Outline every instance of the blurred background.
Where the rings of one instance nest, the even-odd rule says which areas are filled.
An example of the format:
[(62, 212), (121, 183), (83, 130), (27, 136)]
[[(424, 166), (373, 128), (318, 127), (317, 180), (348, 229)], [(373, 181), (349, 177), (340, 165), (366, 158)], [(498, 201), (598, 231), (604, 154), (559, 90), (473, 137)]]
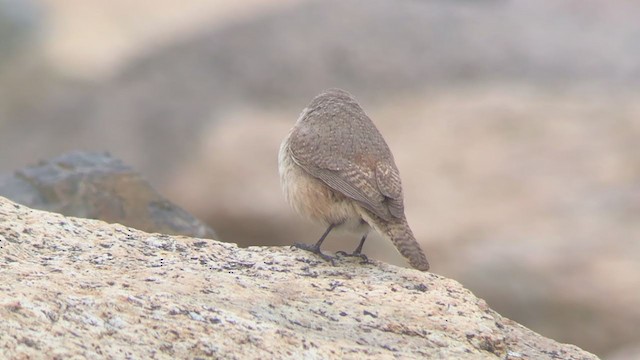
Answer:
[[(403, 180), (408, 220), (431, 260), (433, 272), (458, 280), (502, 314), (556, 340), (572, 343), (608, 359), (640, 359), (640, 3), (630, 0), (351, 0), (329, 1), (279, 0), (193, 0), (187, 3), (170, 0), (0, 0), (0, 176), (74, 150), (107, 151), (138, 171), (163, 195), (212, 227), (220, 240), (246, 245), (280, 245), (316, 241), (323, 229), (296, 216), (283, 200), (277, 172), (277, 148), (308, 101), (327, 87), (341, 87), (353, 93), (384, 135), (395, 156)], [(376, 236), (368, 241), (364, 251), (371, 257), (405, 266), (391, 245)], [(335, 235), (328, 240), (330, 250), (356, 248), (358, 236)]]

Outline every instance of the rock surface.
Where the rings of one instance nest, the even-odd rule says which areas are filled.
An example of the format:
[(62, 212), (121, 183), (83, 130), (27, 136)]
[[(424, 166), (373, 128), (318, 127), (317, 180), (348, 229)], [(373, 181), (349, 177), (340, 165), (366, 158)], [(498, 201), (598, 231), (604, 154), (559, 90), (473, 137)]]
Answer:
[(597, 359), (573, 345), (564, 345), (543, 337), (496, 313), (457, 282), (435, 275), (378, 263), (363, 265), (351, 260), (340, 260), (333, 266), (305, 252), (277, 247), (254, 247), (246, 249), (218, 241), (146, 233), (125, 227), (92, 220), (72, 218), (27, 208), (0, 197), (0, 324), (0, 358), (33, 358), (47, 354), (50, 358), (97, 357), (140, 358), (196, 358), (208, 356), (230, 358), (360, 358), (551, 359)]
[(164, 198), (146, 181), (136, 172), (119, 160), (107, 154), (97, 153), (73, 152), (42, 162), (38, 165), (22, 169), (9, 176), (0, 176), (0, 195), (30, 207), (59, 213), (70, 216), (97, 219), (112, 223), (119, 223), (149, 232), (157, 232), (169, 234), (211, 238), (216, 236), (211, 228), (182, 209)]

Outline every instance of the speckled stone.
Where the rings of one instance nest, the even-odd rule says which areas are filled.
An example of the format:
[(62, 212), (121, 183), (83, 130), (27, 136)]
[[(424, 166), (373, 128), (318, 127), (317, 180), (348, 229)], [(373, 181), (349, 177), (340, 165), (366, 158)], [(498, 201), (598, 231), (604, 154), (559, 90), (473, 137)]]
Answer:
[(347, 359), (596, 359), (593, 355), (574, 346), (557, 343), (499, 315), (455, 281), (437, 275), (375, 262), (364, 265), (352, 258), (339, 259), (334, 266), (304, 251), (282, 247), (253, 247), (244, 249), (232, 244), (202, 239), (146, 233), (122, 226), (29, 209), (0, 198), (0, 358), (117, 358), (148, 359), (209, 357), (231, 359), (273, 358), (308, 359), (338, 358)]

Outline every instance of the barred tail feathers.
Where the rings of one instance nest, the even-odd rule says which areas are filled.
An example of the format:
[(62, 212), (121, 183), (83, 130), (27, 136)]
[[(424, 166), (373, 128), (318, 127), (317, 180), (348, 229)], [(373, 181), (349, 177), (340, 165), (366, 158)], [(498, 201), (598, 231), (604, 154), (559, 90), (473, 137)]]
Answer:
[(396, 248), (408, 261), (411, 266), (416, 269), (422, 271), (429, 271), (430, 265), (425, 254), (416, 240), (406, 220), (407, 219), (395, 219), (389, 222), (376, 217), (375, 221), (366, 221), (381, 234), (392, 242)]

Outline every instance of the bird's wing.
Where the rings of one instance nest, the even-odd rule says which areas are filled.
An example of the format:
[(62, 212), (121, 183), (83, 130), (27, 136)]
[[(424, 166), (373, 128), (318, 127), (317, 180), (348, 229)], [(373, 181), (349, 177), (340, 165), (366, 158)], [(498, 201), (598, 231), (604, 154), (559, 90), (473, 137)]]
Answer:
[[(352, 144), (345, 144), (342, 137), (339, 144), (333, 141), (331, 137), (327, 139), (319, 139), (316, 133), (302, 131), (292, 133), (289, 147), (292, 157), (296, 163), (312, 176), (319, 179), (336, 191), (354, 200), (380, 218), (390, 220), (392, 216), (400, 218), (404, 215), (401, 186), (397, 169), (393, 163), (393, 157), (384, 157), (381, 162), (378, 150), (372, 148), (362, 149)], [(382, 139), (384, 150), (389, 151)], [(375, 134), (381, 138), (380, 134), (375, 129)], [(341, 147), (342, 151), (336, 151), (337, 146)]]
[(404, 209), (402, 188), (401, 181), (398, 169), (393, 162), (378, 162), (376, 166), (375, 176), (378, 188), (385, 197), (385, 201), (390, 212), (395, 217), (400, 218), (404, 216)]

